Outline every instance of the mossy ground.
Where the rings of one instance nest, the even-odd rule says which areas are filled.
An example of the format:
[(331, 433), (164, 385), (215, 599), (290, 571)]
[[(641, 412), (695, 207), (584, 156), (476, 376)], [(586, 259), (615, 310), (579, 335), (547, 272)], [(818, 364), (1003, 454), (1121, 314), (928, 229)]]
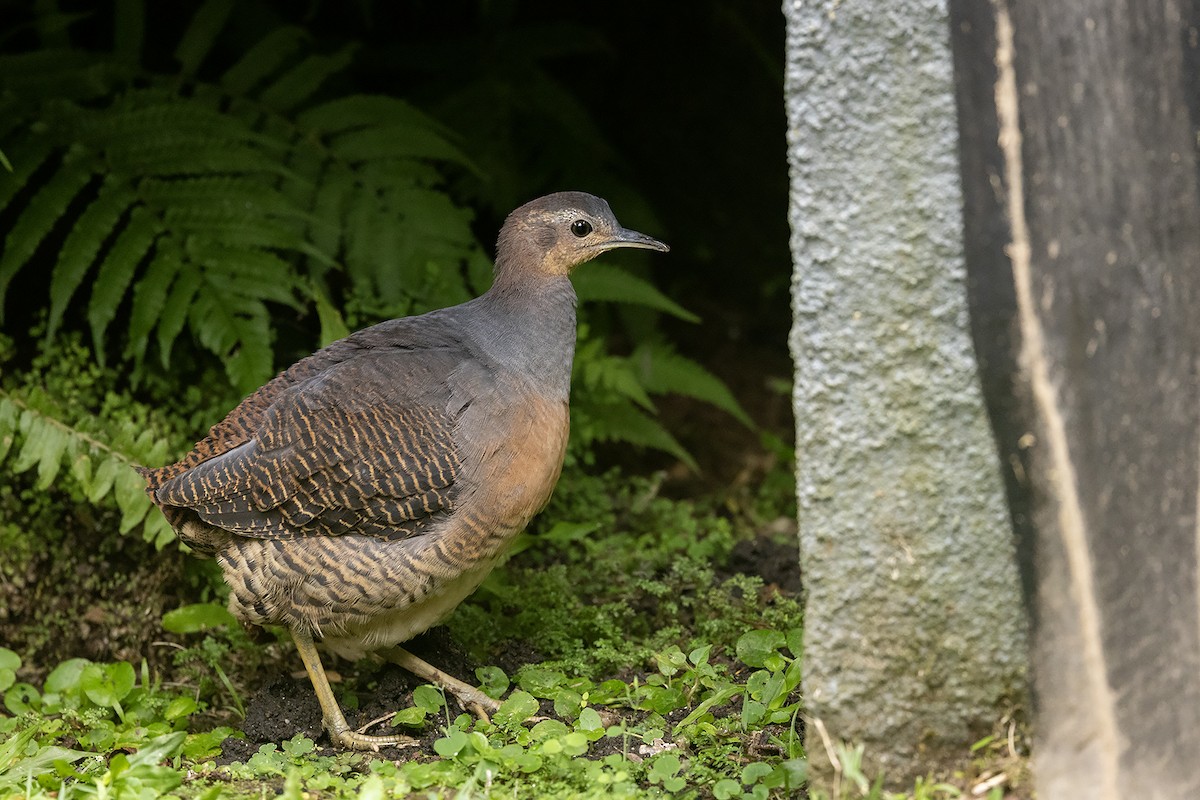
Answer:
[[(203, 615), (223, 605), (223, 588), (214, 564), (192, 558), (173, 545), (160, 550), (134, 536), (113, 536), (120, 517), (74, 497), (69, 482), (39, 491), (31, 471), (0, 488), (0, 668), (0, 799), (12, 796), (301, 796), (709, 797), (789, 797), (798, 793), (804, 765), (798, 684), (801, 614), (793, 483), (785, 432), (707, 436), (721, 428), (705, 407), (672, 410), (686, 424), (683, 437), (706, 469), (699, 475), (670, 467), (639, 475), (625, 452), (602, 453), (599, 460), (626, 466), (605, 471), (570, 464), (550, 505), (517, 543), (511, 556), (445, 624), (410, 644), (419, 656), (506, 699), (504, 712), (483, 723), (397, 667), (371, 660), (352, 664), (328, 659), (336, 691), (353, 726), (375, 722), (372, 732), (407, 731), (418, 744), (371, 754), (335, 752), (321, 731), (320, 712), (293, 648), (283, 632), (250, 633)], [(1009, 729), (1000, 725), (996, 737), (965, 756), (961, 774), (914, 787), (911, 797), (949, 797), (1001, 771), (1007, 776), (992, 793), (1023, 784), (1023, 760), (1010, 757)], [(846, 797), (882, 796), (854, 772), (853, 749), (846, 757)], [(180, 625), (172, 610), (198, 607), (200, 622)], [(777, 401), (779, 391), (763, 389), (763, 402)]]
[[(580, 797), (595, 796), (787, 797), (798, 793), (803, 767), (798, 688), (799, 575), (795, 563), (794, 516), (786, 498), (762, 496), (769, 481), (691, 500), (667, 499), (661, 476), (635, 479), (616, 471), (597, 476), (576, 471), (512, 556), (448, 622), (412, 643), (414, 651), (449, 671), (508, 697), (506, 712), (485, 723), (464, 712), (453, 698), (432, 700), (419, 681), (390, 664), (329, 662), (338, 694), (353, 725), (383, 718), (372, 731), (390, 731), (393, 713), (400, 710), (418, 744), (370, 755), (334, 752), (320, 730), (320, 710), (285, 636), (258, 642), (231, 626), (179, 633), (163, 629), (162, 615), (180, 605), (215, 600), (211, 567), (168, 548), (160, 552), (134, 539), (109, 539), (90, 549), (86, 525), (59, 531), (52, 547), (38, 548), (8, 524), (1, 636), (21, 657), (14, 686), (40, 687), (41, 703), (60, 687), (60, 706), (27, 704), (9, 689), (9, 719), (0, 721), (10, 744), (31, 730), (23, 758), (0, 764), (0, 797), (46, 792), (87, 794), (103, 785), (115, 796), (324, 796), (328, 795)], [(131, 664), (143, 675), (118, 703), (93, 686), (72, 695), (55, 666), (81, 656), (96, 664)], [(957, 779), (963, 787), (1005, 758), (1008, 732), (1001, 729)], [(18, 785), (4, 778), (55, 747), (60, 763)], [(959, 789), (932, 781), (915, 787), (916, 797), (955, 797)], [(164, 748), (160, 762), (131, 764), (128, 753)], [(17, 503), (30, 490), (13, 486), (2, 500)], [(1010, 762), (1008, 786), (1019, 783), (1020, 759)], [(848, 797), (862, 795), (848, 778)]]

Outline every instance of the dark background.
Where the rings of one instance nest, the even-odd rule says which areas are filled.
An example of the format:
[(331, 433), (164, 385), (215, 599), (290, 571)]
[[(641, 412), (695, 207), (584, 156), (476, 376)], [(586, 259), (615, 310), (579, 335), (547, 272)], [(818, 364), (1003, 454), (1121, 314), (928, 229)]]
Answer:
[[(446, 124), (481, 170), (452, 179), (455, 198), (476, 208), (475, 231), (482, 242), (491, 243), (506, 213), (529, 198), (571, 188), (605, 196), (621, 221), (671, 244), (671, 256), (636, 263), (634, 268), (703, 320), (698, 325), (663, 317), (654, 323), (678, 349), (723, 378), (769, 441), (714, 408), (681, 398), (667, 398), (660, 406), (661, 419), (701, 464), (702, 476), (689, 475), (667, 455), (612, 447), (601, 457), (639, 470), (673, 467), (681, 488), (704, 489), (763, 472), (793, 440), (790, 404), (791, 365), (786, 346), (791, 268), (786, 217), (787, 181), (782, 93), (784, 20), (776, 3), (702, 0), (684, 5), (621, 1), (598, 4), (539, 2), (307, 2), (238, 0), (228, 27), (204, 64), (227, 65), (262, 37), (263, 31), (284, 22), (307, 29), (316, 53), (355, 48), (354, 66), (334, 78), (329, 90), (400, 96)], [(146, 6), (145, 64), (169, 74), (178, 68), (172, 51), (200, 4), (148, 2)], [(103, 48), (111, 46), (113, 8), (110, 4), (62, 1), (59, 8), (88, 16), (71, 27), (72, 42)], [(6, 51), (23, 49), (18, 22), (29, 17), (31, 3), (0, 1), (0, 26)]]

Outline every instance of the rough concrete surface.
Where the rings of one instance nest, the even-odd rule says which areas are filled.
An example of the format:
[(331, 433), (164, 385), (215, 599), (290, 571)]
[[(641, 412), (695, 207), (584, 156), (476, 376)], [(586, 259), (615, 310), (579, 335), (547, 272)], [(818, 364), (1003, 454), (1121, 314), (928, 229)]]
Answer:
[[(865, 743), (868, 766), (885, 769), (892, 784), (957, 760), (1024, 696), (1027, 649), (1011, 531), (993, 444), (980, 394), (968, 329), (954, 97), (946, 11), (942, 2), (919, 0), (792, 2), (784, 3), (787, 26), (786, 88), (792, 231), (797, 470), (802, 568), (807, 592), (804, 690), (809, 717), (820, 720), (831, 739)], [(825, 749), (812, 724), (807, 748), (818, 776)]]

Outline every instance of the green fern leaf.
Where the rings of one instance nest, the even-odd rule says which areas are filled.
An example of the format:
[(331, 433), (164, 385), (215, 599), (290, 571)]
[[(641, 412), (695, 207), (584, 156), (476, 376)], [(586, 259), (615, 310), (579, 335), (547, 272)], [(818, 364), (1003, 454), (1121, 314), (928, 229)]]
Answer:
[(203, 265), (208, 280), (222, 287), (222, 291), (242, 295), (246, 297), (279, 303), (300, 310), (302, 306), (296, 295), (303, 288), (303, 284), (299, 282), (291, 265), (273, 253), (253, 248), (233, 248), (209, 242), (195, 243), (189, 250), (192, 260)]
[(380, 236), (385, 225), (380, 224), (373, 192), (364, 188), (351, 196), (345, 219), (346, 226), (344, 231), (345, 251), (344, 257), (348, 273), (357, 280), (377, 291), (376, 277), (389, 260), (390, 255), (380, 247)]
[(715, 406), (727, 412), (748, 427), (754, 428), (753, 423), (725, 384), (718, 378), (695, 361), (680, 355), (665, 345), (647, 344), (638, 347), (630, 358), (631, 362), (637, 366), (641, 383), (648, 391), (659, 394), (675, 393), (695, 398)]
[(38, 469), (38, 476), (34, 487), (39, 491), (45, 491), (54, 481), (58, 474), (68, 442), (67, 432), (47, 419), (41, 423), (42, 430), (38, 440), (39, 457), (37, 465)]
[(140, 280), (134, 286), (128, 333), (127, 355), (132, 356), (139, 365), (143, 360), (149, 337), (164, 310), (168, 292), (181, 266), (180, 257), (170, 248), (160, 247)]
[(148, 204), (167, 209), (194, 210), (198, 212), (243, 219), (249, 216), (270, 215), (285, 217), (307, 216), (307, 212), (290, 205), (280, 192), (261, 179), (246, 176), (211, 175), (176, 179), (147, 179), (139, 185), (139, 194)]
[(112, 173), (134, 176), (201, 176), (221, 173), (274, 174), (299, 179), (280, 157), (288, 144), (276, 137), (257, 132), (236, 116), (207, 107), (195, 99), (163, 95), (146, 91), (125, 96), (121, 107), (114, 107), (95, 114), (87, 132), (88, 144), (104, 152)]
[(2, 312), (7, 287), (16, 274), (29, 260), (71, 202), (91, 179), (91, 171), (77, 164), (70, 164), (63, 167), (36, 193), (13, 226), (6, 240), (3, 254), (0, 258), (0, 312)]
[(175, 51), (175, 57), (180, 62), (182, 75), (192, 76), (196, 73), (201, 63), (211, 50), (217, 37), (225, 25), (233, 6), (232, 0), (207, 0), (194, 16)]
[(20, 474), (29, 470), (40, 462), (43, 450), (42, 441), (47, 432), (47, 428), (41, 416), (26, 408), (21, 415), (18, 428), (22, 442), (11, 470), (16, 474)]
[(21, 190), (38, 167), (42, 165), (53, 150), (50, 140), (44, 136), (20, 140), (11, 150), (11, 174), (0, 180), (0, 209), (6, 208), (16, 194)]
[(87, 491), (87, 500), (94, 505), (100, 504), (111, 492), (117, 475), (125, 465), (120, 461), (110, 455), (101, 460), (92, 477), (90, 487)]
[(370, 162), (382, 159), (413, 158), (423, 158), (460, 164), (478, 175), (482, 172), (465, 153), (447, 139), (445, 135), (433, 129), (401, 124), (392, 124), (354, 130), (334, 137), (329, 144), (331, 150), (340, 158), (352, 163)]
[(128, 533), (145, 518), (152, 504), (145, 490), (146, 483), (128, 464), (122, 464), (118, 469), (114, 482), (113, 495), (118, 508), (123, 513), (118, 529), (121, 534)]
[(446, 131), (439, 123), (410, 104), (400, 99), (381, 95), (356, 94), (335, 99), (309, 108), (298, 115), (296, 121), (298, 127), (312, 134), (326, 136), (357, 128), (376, 127), (386, 124), (412, 128), (423, 128)]
[(83, 283), (86, 275), (95, 262), (97, 255), (133, 199), (133, 195), (109, 180), (101, 186), (97, 197), (75, 221), (60, 250), (50, 281), (50, 306), (46, 338), (52, 339), (72, 298)]
[(224, 293), (218, 285), (206, 282), (205, 289), (197, 294), (188, 315), (189, 326), (197, 335), (202, 345), (223, 360), (232, 383), (243, 391), (249, 392), (261, 385), (272, 373), (273, 357), (270, 345), (270, 325), (266, 310), (260, 302), (243, 297)]
[(187, 320), (188, 310), (203, 282), (199, 269), (182, 269), (173, 284), (161, 311), (157, 328), (157, 338), (162, 366), (166, 369), (169, 365), (171, 349)]
[(581, 302), (617, 302), (639, 305), (670, 314), (685, 321), (698, 322), (700, 318), (688, 311), (647, 282), (621, 269), (600, 263), (592, 263), (581, 268), (572, 274), (572, 281)]
[(161, 514), (150, 514), (144, 519), (143, 534), (143, 539), (153, 544), (157, 550), (161, 550), (176, 537), (174, 531), (165, 517)]
[(88, 320), (92, 333), (95, 351), (100, 364), (104, 364), (104, 335), (128, 289), (138, 266), (150, 251), (160, 232), (159, 221), (141, 207), (132, 212), (129, 222), (116, 238), (98, 270), (88, 309)]
[(233, 95), (246, 95), (256, 86), (281, 68), (283, 64), (298, 52), (302, 43), (309, 38), (307, 32), (300, 27), (286, 26), (273, 30), (248, 50), (236, 64), (224, 73), (221, 79), (222, 86)]
[(59, 474), (59, 468), (62, 463), (62, 452), (66, 451), (67, 441), (66, 431), (52, 421), (30, 409), (25, 409), (20, 420), (20, 433), (22, 433), (22, 444), (12, 469), (13, 473), (19, 474), (37, 466), (37, 477), (36, 488), (40, 491), (45, 491)]
[(97, 67), (95, 56), (87, 51), (60, 47), (50, 47), (26, 53), (0, 56), (0, 87), (23, 97), (49, 97), (75, 100), (88, 99), (106, 94), (109, 89), (106, 78)]
[(677, 458), (693, 470), (698, 470), (698, 466), (694, 459), (659, 422), (628, 402), (589, 407), (585, 402), (579, 412), (588, 414), (595, 429), (594, 438), (601, 441), (621, 441), (638, 446), (647, 447), (665, 452)]
[(275, 158), (264, 153), (260, 147), (245, 142), (220, 138), (203, 137), (199, 135), (172, 136), (161, 135), (136, 147), (129, 144), (106, 151), (114, 169), (127, 173), (151, 177), (191, 177), (210, 176), (217, 172), (243, 175), (256, 173), (273, 174), (298, 183), (299, 177)]
[[(91, 457), (87, 449), (71, 446), (73, 452), (71, 456), (70, 473), (85, 494), (90, 490), (93, 474)], [(77, 444), (77, 440), (73, 440), (72, 445)]]
[[(647, 410), (653, 411), (654, 405), (642, 384), (639, 381), (630, 359), (614, 356), (601, 355), (591, 354), (585, 351), (580, 354), (578, 376), (585, 389), (589, 392), (597, 392), (614, 393), (620, 397), (630, 399)], [(596, 345), (603, 344), (598, 339)]]
[(340, 312), (329, 300), (323, 291), (315, 289), (311, 292), (315, 300), (320, 324), (320, 343), (322, 347), (345, 337), (350, 333)]
[(470, 227), (474, 215), (470, 210), (458, 206), (443, 192), (415, 186), (387, 186), (387, 197), (391, 207), (402, 216), (405, 233), (405, 239), (420, 243), (420, 247), (429, 248), (434, 256), (443, 256), (457, 259), (476, 246), (476, 241)]
[(355, 176), (349, 171), (334, 164), (322, 174), (313, 206), (313, 220), (309, 228), (308, 237), (314, 246), (330, 254), (337, 254), (342, 246), (343, 222), (349, 204), (355, 188)]
[(355, 48), (351, 46), (329, 55), (311, 55), (289, 70), (259, 95), (259, 100), (265, 105), (278, 111), (288, 111), (299, 105), (313, 95), (329, 77), (346, 69), (352, 61)]
[(165, 228), (184, 234), (195, 234), (236, 247), (250, 247), (296, 251), (318, 258), (323, 257), (321, 253), (304, 242), (296, 227), (272, 218), (247, 215), (237, 216), (229, 210), (179, 207), (166, 209), (164, 216)]
[(0, 464), (4, 461), (12, 447), (19, 427), (20, 411), (15, 403), (6, 397), (0, 396)]

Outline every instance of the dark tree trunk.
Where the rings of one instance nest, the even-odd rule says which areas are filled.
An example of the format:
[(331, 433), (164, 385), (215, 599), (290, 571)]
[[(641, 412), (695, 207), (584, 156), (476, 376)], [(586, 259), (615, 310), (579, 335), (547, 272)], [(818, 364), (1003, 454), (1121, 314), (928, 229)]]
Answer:
[(1200, 468), (1200, 211), (1196, 166), (1196, 14), (1188, 4), (1126, 0), (1019, 3), (951, 0), (965, 207), (965, 235), (973, 334), (1006, 481), (1034, 633), (1035, 761), (1041, 798), (1200, 798), (1200, 589), (1197, 582), (1197, 508)]

